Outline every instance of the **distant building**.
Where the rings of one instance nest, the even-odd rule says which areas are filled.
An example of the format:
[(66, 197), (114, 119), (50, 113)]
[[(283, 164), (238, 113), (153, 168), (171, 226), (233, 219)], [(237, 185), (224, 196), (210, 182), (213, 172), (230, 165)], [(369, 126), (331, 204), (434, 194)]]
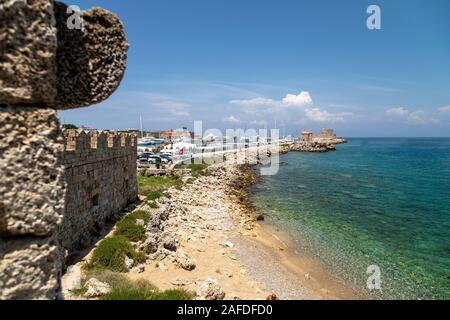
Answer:
[[(93, 128), (83, 125), (82, 125), (77, 128), (86, 132), (97, 131), (97, 129)], [(105, 131), (110, 131), (108, 130), (102, 130)]]
[(138, 129), (134, 128), (129, 128), (127, 129), (122, 131), (122, 132), (131, 133), (140, 134), (140, 131)]
[(311, 142), (313, 137), (313, 132), (309, 131), (306, 131), (306, 130), (302, 132), (300, 136), (300, 140), (303, 142)]
[(329, 144), (339, 144), (347, 142), (344, 138), (340, 137), (339, 137), (335, 134), (333, 129), (327, 128), (323, 128), (320, 134), (317, 134), (317, 135), (310, 131), (306, 130), (302, 131), (300, 135), (300, 140), (303, 142), (326, 143)]
[(190, 141), (191, 137), (191, 134), (186, 126), (184, 126), (180, 129), (177, 129), (172, 132), (172, 141), (183, 141), (185, 142)]
[(174, 141), (174, 137), (176, 133), (174, 130), (171, 129), (166, 131), (161, 134), (161, 138), (165, 139), (167, 141), (172, 142)]
[(336, 136), (333, 129), (328, 128), (324, 128), (320, 131), (322, 132), (316, 137), (321, 138), (335, 138)]

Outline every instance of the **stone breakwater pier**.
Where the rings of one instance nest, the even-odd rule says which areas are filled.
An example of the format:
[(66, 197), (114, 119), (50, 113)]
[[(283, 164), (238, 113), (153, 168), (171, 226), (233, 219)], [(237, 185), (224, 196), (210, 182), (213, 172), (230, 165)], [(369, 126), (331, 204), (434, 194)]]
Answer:
[(280, 153), (285, 154), (283, 153), (294, 152), (327, 152), (336, 150), (335, 144), (323, 142), (294, 142), (294, 143), (287, 145), (281, 145), (280, 148)]

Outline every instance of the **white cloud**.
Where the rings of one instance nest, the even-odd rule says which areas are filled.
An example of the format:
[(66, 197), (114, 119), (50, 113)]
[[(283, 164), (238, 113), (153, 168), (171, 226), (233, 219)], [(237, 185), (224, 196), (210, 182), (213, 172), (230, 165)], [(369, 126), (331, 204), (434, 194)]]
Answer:
[(233, 105), (242, 106), (274, 106), (278, 103), (277, 102), (271, 99), (263, 98), (264, 97), (260, 97), (251, 99), (236, 100), (232, 100), (229, 102)]
[(287, 94), (286, 96), (282, 101), (283, 105), (300, 107), (311, 106), (313, 103), (312, 99), (309, 93), (310, 92), (303, 91), (298, 94), (299, 95)]
[(275, 115), (279, 119), (284, 119), (288, 121), (298, 121), (302, 119), (305, 121), (316, 122), (327, 122), (331, 123), (344, 121), (345, 117), (353, 115), (349, 112), (332, 113), (314, 106), (313, 100), (308, 91), (302, 91), (298, 94), (287, 94), (282, 100), (275, 100), (263, 97), (248, 99), (230, 101), (230, 104), (246, 108), (243, 110), (253, 116), (268, 114), (271, 116)]
[(228, 123), (241, 123), (241, 120), (240, 120), (234, 116), (230, 116), (224, 119), (224, 121)]
[(267, 125), (267, 122), (264, 120), (242, 120), (232, 115), (222, 120), (226, 123), (233, 124), (242, 124), (244, 123), (252, 125), (260, 126)]
[(347, 116), (351, 116), (353, 114), (349, 112), (335, 113), (331, 113), (325, 110), (321, 110), (318, 108), (309, 108), (305, 110), (305, 115), (308, 120), (315, 122), (329, 122), (327, 123), (343, 122)]
[(396, 107), (398, 108), (392, 108), (386, 111), (387, 114), (391, 116), (408, 116), (410, 112), (406, 108), (400, 107)]
[(417, 111), (415, 111), (410, 113), (407, 118), (408, 122), (418, 124), (422, 124), (427, 122), (430, 120), (428, 120), (425, 112), (421, 110)]
[(190, 114), (186, 111), (182, 111), (172, 110), (170, 111), (172, 115), (177, 116), (183, 116), (188, 117)]
[(398, 119), (402, 119), (408, 122), (409, 123), (416, 124), (435, 123), (439, 122), (439, 120), (433, 117), (429, 117), (424, 110), (411, 111), (406, 108), (402, 107), (395, 107), (397, 108), (392, 108), (387, 110), (386, 113), (389, 117)]
[(165, 110), (174, 116), (180, 116), (185, 117), (189, 116), (188, 110), (191, 106), (190, 104), (180, 101), (171, 97), (166, 96), (157, 94), (147, 94), (146, 97), (148, 104), (161, 110)]
[(312, 99), (309, 92), (303, 91), (297, 95), (293, 94), (288, 94), (280, 101), (267, 98), (263, 97), (259, 97), (250, 99), (232, 100), (229, 102), (233, 105), (245, 107), (269, 107), (264, 111), (272, 112), (276, 112), (284, 109), (291, 108), (304, 108), (312, 105), (313, 103)]
[(448, 106), (446, 106), (439, 108), (438, 109), (439, 112), (444, 112), (442, 113), (450, 112), (450, 105)]
[(267, 121), (263, 120), (254, 120), (250, 121), (250, 125), (251, 124), (259, 126), (267, 125)]

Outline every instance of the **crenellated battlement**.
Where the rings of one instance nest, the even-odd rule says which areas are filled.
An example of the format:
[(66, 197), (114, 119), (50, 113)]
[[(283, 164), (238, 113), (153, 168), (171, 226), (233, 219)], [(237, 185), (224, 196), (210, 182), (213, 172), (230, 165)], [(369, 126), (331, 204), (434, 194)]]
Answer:
[(137, 135), (130, 133), (122, 133), (111, 131), (88, 131), (77, 129), (67, 129), (63, 131), (64, 144), (63, 163), (66, 168), (110, 160), (122, 157), (129, 157), (135, 161), (137, 149)]
[(63, 129), (65, 151), (75, 151), (84, 152), (90, 149), (93, 150), (105, 150), (125, 148), (134, 148), (137, 144), (137, 136), (133, 133), (126, 133), (111, 131), (88, 131), (80, 129)]

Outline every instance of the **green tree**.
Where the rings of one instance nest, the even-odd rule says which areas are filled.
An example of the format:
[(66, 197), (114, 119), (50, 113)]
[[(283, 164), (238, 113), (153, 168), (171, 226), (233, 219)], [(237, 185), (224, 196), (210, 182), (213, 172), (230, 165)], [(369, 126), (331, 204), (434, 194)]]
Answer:
[(78, 127), (76, 125), (72, 124), (64, 124), (61, 126), (65, 129), (78, 129)]

